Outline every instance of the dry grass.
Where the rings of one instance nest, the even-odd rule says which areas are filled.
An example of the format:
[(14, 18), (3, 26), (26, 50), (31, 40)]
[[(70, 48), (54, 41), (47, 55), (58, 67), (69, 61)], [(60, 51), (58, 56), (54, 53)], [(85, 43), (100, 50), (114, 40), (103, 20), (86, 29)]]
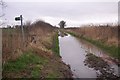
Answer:
[[(30, 49), (30, 44), (31, 44), (37, 47), (38, 45), (40, 49), (44, 51), (44, 50), (47, 51), (47, 48), (51, 48), (52, 44), (51, 42), (53, 42), (49, 39), (51, 39), (51, 35), (53, 35), (54, 29), (51, 25), (42, 21), (37, 21), (32, 24), (28, 26), (29, 25), (24, 25), (24, 26), (25, 42), (26, 43), (24, 43), (23, 42), (21, 31), (20, 27), (14, 28), (10, 28), (2, 29), (3, 32), (1, 33), (3, 33), (2, 38), (2, 44), (3, 58), (3, 62), (5, 62), (9, 60), (13, 59), (13, 56), (15, 59), (20, 56), (21, 52), (23, 52), (27, 50), (29, 47)], [(24, 44), (24, 46), (23, 48), (23, 44)]]
[[(25, 35), (25, 40), (24, 47), (21, 45), (23, 44), (21, 35), (21, 31), (19, 28), (11, 29), (4, 29), (3, 32), (3, 54), (2, 52), (3, 56), (3, 78), (45, 78), (49, 77), (54, 78), (65, 77), (63, 78), (70, 77), (71, 79), (72, 75), (68, 66), (64, 64), (63, 63), (59, 57), (55, 55), (54, 54), (52, 50), (53, 48), (53, 37), (55, 36), (56, 32), (55, 28), (54, 28), (49, 24), (42, 21), (38, 21), (28, 26), (29, 25), (25, 25), (24, 27)], [(47, 59), (47, 64), (45, 64), (46, 62)], [(50, 69), (50, 73), (49, 71)]]
[(120, 60), (120, 52), (119, 48), (120, 49), (119, 45), (120, 43), (119, 38), (120, 38), (118, 34), (119, 34), (118, 32), (120, 31), (119, 26), (94, 26), (92, 27), (88, 26), (90, 27), (86, 26), (88, 27), (83, 26), (85, 27), (75, 28), (70, 28), (66, 30), (71, 34), (75, 36), (83, 39), (90, 42), (95, 45), (102, 49), (108, 53), (110, 53), (108, 54), (116, 59), (116, 62), (120, 62), (117, 60)]
[(118, 46), (118, 43), (119, 43), (118, 40), (119, 36), (118, 38), (118, 26), (110, 27), (112, 26), (108, 27), (105, 26), (101, 27), (84, 27), (69, 29), (75, 32), (80, 35), (90, 38), (92, 38), (94, 40), (98, 40), (105, 43), (109, 45), (113, 45)]

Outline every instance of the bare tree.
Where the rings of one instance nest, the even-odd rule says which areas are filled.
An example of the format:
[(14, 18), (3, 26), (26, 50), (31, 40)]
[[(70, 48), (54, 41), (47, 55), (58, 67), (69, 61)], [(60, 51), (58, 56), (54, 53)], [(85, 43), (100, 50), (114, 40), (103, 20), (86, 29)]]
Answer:
[[(7, 7), (6, 3), (2, 0), (0, 0), (0, 10), (1, 8), (0, 13), (0, 17), (1, 18), (6, 15), (5, 14), (3, 11), (4, 9), (5, 8)], [(4, 24), (4, 23), (0, 18), (0, 20), (0, 26)]]
[(64, 28), (66, 26), (66, 22), (62, 20), (62, 22), (61, 20), (59, 24), (57, 24), (61, 27), (59, 28)]

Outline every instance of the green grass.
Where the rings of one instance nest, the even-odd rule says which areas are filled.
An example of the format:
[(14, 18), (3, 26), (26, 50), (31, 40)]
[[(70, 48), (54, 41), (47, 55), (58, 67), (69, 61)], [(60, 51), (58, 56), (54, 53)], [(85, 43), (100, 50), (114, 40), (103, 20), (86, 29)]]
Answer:
[(55, 54), (56, 53), (57, 56), (61, 55), (59, 53), (59, 43), (58, 34), (57, 32), (53, 39), (53, 46), (52, 50)]
[(57, 78), (59, 76), (55, 73), (49, 73), (47, 77), (48, 78)]
[(32, 71), (32, 73), (31, 71), (32, 77), (36, 78), (40, 76), (40, 70), (41, 70), (43, 66), (41, 65), (37, 66), (35, 66)]
[(32, 77), (39, 77), (40, 75), (39, 76), (40, 72), (40, 71), (43, 67), (43, 65), (45, 65), (48, 61), (48, 60), (42, 57), (36, 56), (38, 55), (31, 53), (33, 52), (25, 52), (27, 53), (23, 53), (16, 61), (9, 61), (5, 64), (3, 66), (3, 70), (6, 72), (10, 72), (8, 73), (12, 72), (10, 73), (14, 72), (18, 72), (22, 70), (29, 70), (30, 65), (34, 66), (33, 67), (33, 70), (30, 70), (32, 75)]
[(78, 37), (87, 41), (97, 46), (103, 50), (109, 53), (109, 55), (119, 59), (120, 61), (120, 47), (117, 47), (113, 45), (109, 46), (104, 43), (100, 41), (91, 39), (86, 37), (80, 36), (72, 32), (67, 32), (70, 34), (74, 36)]
[(85, 37), (83, 37), (81, 38), (99, 47), (105, 51), (109, 53), (110, 53), (111, 56), (118, 58), (118, 49), (120, 49), (120, 48), (117, 47), (112, 45), (112, 46), (105, 45), (105, 44), (99, 41), (90, 39)]
[(47, 78), (46, 76), (47, 80), (58, 80), (59, 75), (58, 72), (52, 71), (54, 72), (50, 72), (47, 76)]

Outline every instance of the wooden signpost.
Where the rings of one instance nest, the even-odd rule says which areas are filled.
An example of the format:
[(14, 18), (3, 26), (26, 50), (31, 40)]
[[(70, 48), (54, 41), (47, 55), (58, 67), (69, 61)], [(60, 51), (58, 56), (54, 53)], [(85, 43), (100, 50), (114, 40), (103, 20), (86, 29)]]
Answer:
[(25, 40), (24, 36), (24, 32), (23, 23), (23, 18), (21, 14), (20, 17), (15, 17), (16, 22), (17, 21), (21, 21), (21, 27), (23, 40), (23, 45)]

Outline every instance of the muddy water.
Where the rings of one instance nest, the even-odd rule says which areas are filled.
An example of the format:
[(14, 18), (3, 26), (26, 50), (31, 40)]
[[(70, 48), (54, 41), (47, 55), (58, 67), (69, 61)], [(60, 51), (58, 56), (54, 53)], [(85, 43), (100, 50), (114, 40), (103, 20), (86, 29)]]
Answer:
[(100, 57), (106, 61), (113, 69), (114, 67), (114, 72), (117, 76), (118, 74), (118, 68), (117, 64), (114, 63), (108, 55), (106, 55), (106, 53), (100, 49), (91, 44), (87, 42), (76, 38), (70, 35), (62, 37), (64, 36), (59, 36), (59, 42), (60, 50), (60, 54), (62, 58), (63, 61), (67, 64), (69, 64), (73, 73), (73, 77), (76, 78), (97, 78), (97, 75), (98, 71), (96, 71), (96, 70), (85, 65), (84, 60), (85, 62), (86, 57), (85, 55), (89, 52), (94, 54), (95, 55)]

